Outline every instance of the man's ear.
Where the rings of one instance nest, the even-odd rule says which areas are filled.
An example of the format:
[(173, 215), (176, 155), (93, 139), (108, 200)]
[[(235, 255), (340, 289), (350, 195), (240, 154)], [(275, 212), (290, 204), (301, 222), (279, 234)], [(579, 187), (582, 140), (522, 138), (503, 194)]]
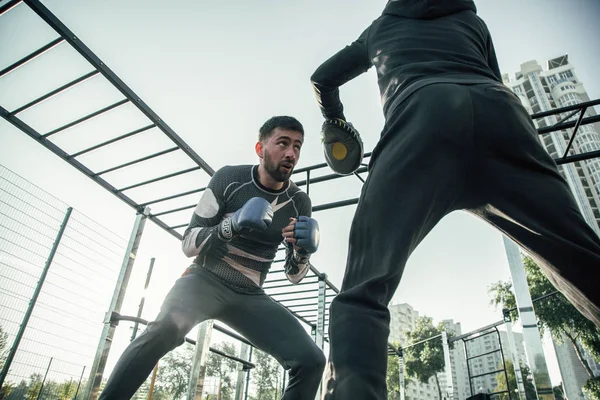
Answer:
[(263, 150), (263, 145), (260, 141), (256, 143), (255, 148), (256, 153), (258, 157), (262, 159), (264, 157)]

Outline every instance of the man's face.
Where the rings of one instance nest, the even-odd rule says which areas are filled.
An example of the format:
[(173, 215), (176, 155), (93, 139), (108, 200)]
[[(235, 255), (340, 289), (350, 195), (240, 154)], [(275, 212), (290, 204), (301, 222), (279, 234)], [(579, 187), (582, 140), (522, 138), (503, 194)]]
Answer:
[(262, 149), (261, 163), (269, 175), (277, 182), (284, 182), (289, 179), (299, 159), (300, 152), (303, 142), (303, 136), (300, 132), (278, 128), (275, 128), (271, 135), (265, 141), (257, 143), (257, 150)]

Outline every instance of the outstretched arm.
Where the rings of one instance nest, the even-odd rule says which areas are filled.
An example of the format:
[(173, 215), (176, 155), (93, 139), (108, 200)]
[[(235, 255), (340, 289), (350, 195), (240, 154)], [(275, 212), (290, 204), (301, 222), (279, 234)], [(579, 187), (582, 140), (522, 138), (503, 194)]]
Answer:
[(339, 97), (339, 87), (363, 73), (367, 71), (372, 65), (367, 52), (367, 45), (368, 29), (366, 29), (357, 40), (334, 55), (318, 67), (311, 77), (311, 80), (317, 101), (321, 109), (322, 115), (327, 119), (334, 119), (339, 118), (345, 120), (343, 112), (343, 106)]

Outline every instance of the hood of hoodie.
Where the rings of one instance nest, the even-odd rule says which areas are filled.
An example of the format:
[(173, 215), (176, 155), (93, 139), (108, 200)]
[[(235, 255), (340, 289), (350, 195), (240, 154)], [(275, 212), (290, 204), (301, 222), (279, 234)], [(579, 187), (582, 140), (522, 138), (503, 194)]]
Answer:
[(469, 10), (476, 13), (476, 7), (473, 0), (390, 0), (384, 9), (383, 14), (389, 14), (412, 19), (433, 19), (463, 11)]

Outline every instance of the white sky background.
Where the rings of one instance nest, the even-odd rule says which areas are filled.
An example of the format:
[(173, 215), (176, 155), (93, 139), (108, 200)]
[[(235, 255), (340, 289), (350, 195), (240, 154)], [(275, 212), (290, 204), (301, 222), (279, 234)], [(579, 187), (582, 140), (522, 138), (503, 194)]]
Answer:
[[(308, 79), (319, 63), (355, 39), (380, 12), (385, 2), (369, 0), (239, 1), (219, 2), (197, 1), (66, 1), (50, 0), (42, 2), (56, 15), (199, 154), (215, 169), (227, 164), (257, 163), (253, 148), (258, 128), (270, 115), (292, 114), (305, 125), (306, 139), (298, 168), (323, 162), (319, 133), (321, 118)], [(421, 244), (410, 259), (393, 302), (411, 304), (418, 312), (438, 320), (450, 318), (462, 323), (463, 333), (500, 319), (502, 315), (488, 305), (487, 285), (510, 277), (500, 233), (464, 212), (455, 212), (444, 219)], [(481, 0), (476, 2), (494, 37), (501, 71), (514, 73), (523, 62), (536, 58), (545, 68), (545, 60), (567, 53), (591, 99), (600, 98), (600, 84), (596, 72), (600, 62), (599, 29), (600, 3), (593, 0), (504, 0)], [(124, 237), (128, 237), (135, 217), (133, 210), (2, 119), (0, 123), (0, 163)], [(149, 221), (143, 238), (123, 313), (135, 315), (150, 257), (157, 258), (144, 314), (148, 320), (154, 317), (166, 292), (188, 263), (176, 240)], [(340, 89), (346, 116), (360, 130), (368, 152), (374, 147), (383, 124), (375, 71), (371, 70)], [(322, 229), (320, 250), (311, 260), (339, 288), (346, 260), (348, 233), (354, 206), (314, 214)], [(21, 57), (18, 44), (33, 42), (28, 23), (44, 26), (37, 17), (24, 18), (18, 29), (6, 23), (10, 13), (0, 18), (0, 69)], [(318, 184), (310, 189), (314, 205), (358, 196), (360, 184), (356, 178), (346, 178), (331, 184)], [(0, 102), (3, 106), (20, 93), (17, 79), (1, 87), (0, 79)], [(81, 61), (73, 55), (49, 73), (58, 73)], [(68, 110), (80, 104), (68, 104), (51, 118), (69, 120)], [(45, 85), (44, 73), (29, 79), (27, 84)], [(551, 364), (553, 382), (560, 380), (556, 366)], [(121, 352), (115, 342), (111, 359)], [(129, 331), (118, 341), (126, 344)], [(205, 186), (205, 180), (188, 188)]]

